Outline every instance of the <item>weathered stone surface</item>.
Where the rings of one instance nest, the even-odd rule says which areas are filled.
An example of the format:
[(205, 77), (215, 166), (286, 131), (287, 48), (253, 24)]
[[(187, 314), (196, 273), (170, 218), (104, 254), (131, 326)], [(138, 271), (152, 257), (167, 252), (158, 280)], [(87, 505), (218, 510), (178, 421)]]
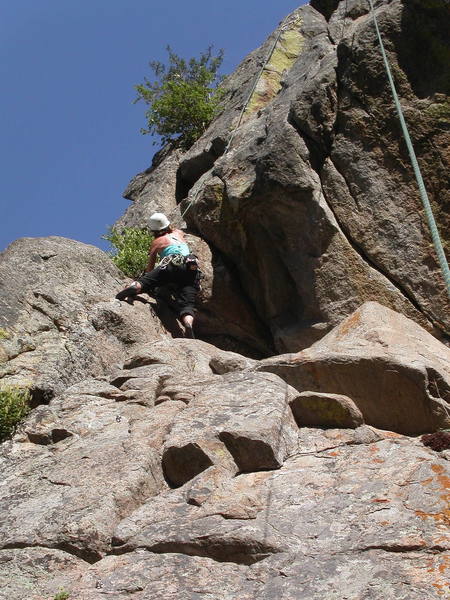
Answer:
[(124, 282), (123, 277), (106, 254), (94, 247), (63, 238), (52, 237), (47, 238), (27, 238), (15, 241), (0, 256), (0, 326), (8, 333), (8, 338), (0, 340), (3, 354), (9, 359), (0, 365), (0, 379), (5, 382), (32, 388), (34, 404), (47, 403), (50, 398), (71, 384), (91, 376), (107, 374), (113, 364), (125, 358), (126, 350), (135, 343), (168, 335), (144, 305), (132, 307), (112, 299)]
[[(305, 599), (315, 600), (334, 590), (336, 600), (348, 589), (351, 598), (365, 599), (372, 587), (380, 591), (406, 593), (417, 599), (427, 590), (436, 599), (445, 584), (445, 553), (450, 545), (446, 519), (448, 496), (448, 463), (414, 440), (362, 427), (356, 430), (330, 430), (326, 432), (305, 428), (300, 431), (298, 453), (287, 460), (280, 471), (245, 474), (232, 478), (224, 476), (215, 481), (215, 492), (206, 495), (199, 504), (193, 501), (210, 477), (207, 471), (183, 487), (150, 500), (121, 523), (114, 534), (114, 544), (119, 552), (146, 549), (158, 553), (178, 552), (241, 564), (253, 564), (247, 577), (266, 584), (256, 597), (267, 598), (279, 597), (296, 598), (301, 590)], [(367, 566), (364, 576), (356, 577), (358, 563)], [(425, 560), (429, 568), (424, 579), (418, 576)], [(345, 580), (352, 572), (357, 579), (351, 582)]]
[(194, 235), (186, 235), (191, 250), (199, 257), (201, 269), (204, 276), (201, 283), (201, 290), (198, 296), (197, 303), (198, 312), (196, 317), (195, 326), (196, 337), (222, 348), (258, 358), (272, 354), (273, 348), (269, 333), (261, 320), (256, 317), (252, 304), (247, 298), (232, 267), (226, 262), (220, 253), (216, 251), (212, 252), (206, 243)]
[(0, 548), (34, 546), (63, 549), (90, 561), (97, 559), (109, 550), (112, 531), (118, 522), (147, 498), (165, 489), (159, 454), (163, 439), (176, 415), (185, 406), (180, 403), (172, 403), (150, 410), (144, 407), (89, 395), (79, 396), (67, 394), (52, 401), (49, 407), (37, 408), (14, 441), (2, 445), (1, 466), (4, 479), (0, 492), (0, 503), (3, 517), (0, 527)]
[(176, 421), (165, 443), (163, 455), (163, 466), (166, 477), (175, 486), (181, 485), (213, 464), (229, 464), (232, 456), (237, 470), (245, 472), (271, 469), (280, 467), (295, 445), (296, 426), (288, 402), (296, 393), (276, 376), (262, 377), (253, 373), (231, 373), (203, 386)]
[(214, 373), (222, 374), (228, 372), (244, 370), (255, 365), (256, 361), (235, 353), (222, 350), (202, 340), (191, 340), (178, 338), (176, 339), (165, 339), (136, 346), (131, 352), (124, 364), (124, 370), (133, 369), (147, 365), (167, 365), (171, 366), (181, 373), (191, 374), (191, 381), (193, 376), (208, 376)]
[[(180, 161), (176, 198), (186, 212), (187, 225), (206, 240), (220, 254), (239, 282), (265, 332), (261, 343), (279, 352), (296, 351), (311, 345), (367, 300), (376, 300), (408, 316), (443, 339), (450, 333), (449, 302), (424, 218), (415, 180), (402, 140), (367, 1), (363, 0), (316, 1), (293, 12), (260, 48), (246, 58), (226, 83), (225, 110)], [(407, 121), (413, 125), (412, 137), (444, 244), (450, 227), (446, 166), (448, 159), (448, 81), (443, 74), (449, 67), (445, 2), (378, 0), (374, 3)], [(236, 337), (239, 323), (232, 317), (230, 335)]]
[(385, 429), (408, 434), (414, 434), (449, 427), (450, 423), (450, 350), (415, 323), (403, 316), (377, 303), (371, 302), (364, 305), (321, 340), (301, 353), (282, 355), (261, 361), (256, 369), (276, 373), (299, 391), (311, 391), (345, 395), (352, 399), (362, 413), (366, 423)]
[[(218, 562), (206, 558), (190, 557), (183, 554), (160, 555), (139, 551), (123, 556), (111, 556), (92, 566), (80, 583), (72, 590), (78, 600), (99, 600), (107, 595), (118, 600), (132, 599), (141, 600), (151, 598), (156, 600), (182, 598), (197, 598), (229, 600), (254, 600), (255, 582), (247, 580), (247, 568), (240, 566)], [(260, 587), (256, 583), (256, 590)]]
[[(447, 560), (445, 556), (432, 553), (424, 557), (423, 553), (412, 551), (401, 553), (376, 550), (368, 550), (363, 554), (327, 557), (319, 560), (305, 555), (292, 562), (288, 559), (277, 561), (273, 566), (273, 576), (269, 578), (260, 595), (256, 597), (268, 600), (279, 598), (286, 600), (320, 600), (326, 598), (330, 600), (339, 600), (346, 597), (352, 600), (365, 600), (370, 599), (381, 600), (388, 598), (420, 600), (426, 597), (437, 600), (445, 597), (448, 586), (445, 573)], [(257, 577), (262, 576), (257, 565)]]
[(61, 592), (66, 591), (74, 586), (89, 566), (86, 562), (62, 551), (39, 548), (0, 550), (0, 600), (52, 600)]
[(364, 421), (362, 413), (351, 399), (345, 396), (337, 394), (330, 394), (306, 391), (301, 393), (291, 401), (290, 405), (297, 423), (300, 426), (312, 426), (336, 428), (343, 428), (348, 427), (355, 428), (363, 424)]
[[(104, 380), (86, 380), (71, 387), (47, 406), (37, 407), (15, 439), (3, 445), (1, 499), (0, 554), (21, 546), (38, 545), (44, 554), (58, 549), (97, 563), (87, 568), (74, 562), (72, 582), (58, 562), (55, 578), (75, 598), (90, 600), (108, 594), (121, 600), (131, 596), (168, 598), (199, 589), (212, 598), (298, 598), (313, 600), (350, 589), (353, 598), (364, 600), (372, 590), (419, 599), (420, 594), (438, 598), (445, 581), (445, 553), (450, 545), (446, 523), (448, 502), (448, 461), (416, 440), (364, 426), (353, 429), (297, 429), (289, 405), (299, 395), (274, 374), (249, 372), (213, 373), (210, 364), (215, 348), (197, 340), (176, 340), (174, 349), (165, 340), (141, 346), (135, 356), (131, 352), (126, 364), (130, 372), (178, 365), (180, 373), (163, 381), (168, 387), (185, 376), (192, 395), (181, 400), (175, 394), (156, 406), (132, 404), (120, 396), (124, 393)], [(161, 476), (168, 448), (180, 449), (173, 466), (168, 465), (178, 489), (169, 489)], [(33, 591), (48, 590), (48, 574), (36, 572)], [(11, 572), (30, 573), (26, 558), (18, 560)], [(183, 576), (175, 586), (173, 568), (184, 564)], [(194, 461), (202, 453), (207, 462), (196, 470)], [(218, 355), (235, 362), (239, 357), (219, 350)], [(227, 574), (230, 583), (223, 583), (220, 575), (210, 578), (216, 571)], [(357, 576), (359, 564), (365, 566), (364, 576)], [(418, 577), (426, 560), (427, 576)], [(79, 463), (86, 465), (80, 478)], [(35, 444), (27, 441), (34, 432)], [(235, 591), (242, 580), (242, 592)]]

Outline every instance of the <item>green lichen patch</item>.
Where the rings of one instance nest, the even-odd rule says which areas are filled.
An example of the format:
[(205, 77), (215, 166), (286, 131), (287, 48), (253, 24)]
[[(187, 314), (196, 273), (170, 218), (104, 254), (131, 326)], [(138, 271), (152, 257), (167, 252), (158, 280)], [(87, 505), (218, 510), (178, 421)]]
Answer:
[(281, 82), (282, 78), (291, 68), (299, 56), (302, 50), (304, 42), (304, 38), (298, 30), (301, 21), (297, 20), (292, 25), (295, 29), (288, 29), (282, 33), (270, 57), (261, 74), (254, 91), (247, 105), (245, 116), (247, 118), (257, 111), (265, 107), (278, 93), (281, 88)]
[(10, 339), (11, 335), (10, 336), (9, 332), (2, 328), (0, 328), (0, 340)]
[(426, 114), (439, 121), (445, 123), (450, 123), (450, 99), (446, 97), (446, 100), (442, 102), (432, 104), (425, 110)]

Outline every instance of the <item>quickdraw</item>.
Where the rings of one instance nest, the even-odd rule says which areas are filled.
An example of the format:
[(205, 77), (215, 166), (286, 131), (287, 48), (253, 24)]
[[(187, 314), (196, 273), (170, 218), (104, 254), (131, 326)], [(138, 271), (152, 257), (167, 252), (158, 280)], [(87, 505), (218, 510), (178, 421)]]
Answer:
[(159, 269), (165, 269), (169, 264), (173, 264), (175, 266), (180, 266), (184, 265), (185, 261), (185, 256), (184, 256), (180, 254), (170, 254), (162, 259), (158, 265)]
[(186, 265), (186, 266), (200, 270), (199, 267), (199, 262), (197, 256), (193, 254), (190, 254), (186, 256), (179, 254), (170, 254), (162, 259), (158, 265), (159, 269), (164, 269), (170, 264), (179, 267)]

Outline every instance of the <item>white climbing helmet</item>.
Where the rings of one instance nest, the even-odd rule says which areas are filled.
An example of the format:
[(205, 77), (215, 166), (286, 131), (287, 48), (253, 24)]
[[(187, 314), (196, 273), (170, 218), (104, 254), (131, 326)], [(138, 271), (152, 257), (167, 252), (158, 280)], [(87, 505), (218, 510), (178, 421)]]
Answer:
[(155, 213), (150, 216), (148, 223), (149, 227), (151, 231), (159, 231), (165, 229), (169, 227), (170, 223), (167, 217), (162, 213)]

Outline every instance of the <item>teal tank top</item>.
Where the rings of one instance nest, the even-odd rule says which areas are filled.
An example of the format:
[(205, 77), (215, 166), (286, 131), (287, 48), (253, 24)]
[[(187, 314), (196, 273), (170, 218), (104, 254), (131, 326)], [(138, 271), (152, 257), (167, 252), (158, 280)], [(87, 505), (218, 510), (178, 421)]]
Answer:
[(180, 254), (186, 256), (190, 254), (190, 250), (187, 244), (182, 242), (175, 236), (172, 236), (168, 235), (174, 243), (166, 247), (160, 251), (158, 253), (161, 259), (171, 254)]

